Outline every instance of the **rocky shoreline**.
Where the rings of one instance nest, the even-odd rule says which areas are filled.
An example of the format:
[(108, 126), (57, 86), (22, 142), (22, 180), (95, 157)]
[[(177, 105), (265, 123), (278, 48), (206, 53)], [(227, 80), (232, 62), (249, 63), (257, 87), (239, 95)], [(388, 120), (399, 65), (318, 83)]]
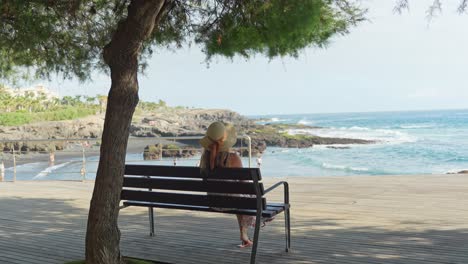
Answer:
[[(229, 110), (181, 109), (167, 107), (156, 113), (146, 113), (135, 116), (130, 130), (132, 142), (128, 147), (128, 153), (143, 153), (143, 159), (157, 159), (164, 157), (185, 158), (200, 154), (199, 144), (197, 139), (187, 140), (164, 140), (159, 137), (203, 136), (208, 126), (214, 121), (221, 120), (235, 125), (239, 135), (248, 135), (251, 139), (253, 156), (263, 153), (269, 147), (294, 148), (309, 148), (318, 145), (324, 145), (328, 148), (339, 151), (351, 148), (356, 144), (373, 144), (379, 142), (361, 139), (321, 137), (308, 134), (296, 134), (288, 132), (295, 131), (321, 130), (321, 127), (303, 125), (297, 124), (289, 125), (273, 123), (258, 124), (256, 120), (249, 119)], [(12, 166), (12, 150), (15, 150), (17, 157), (17, 165), (32, 162), (47, 160), (51, 149), (56, 152), (56, 160), (75, 158), (81, 156), (81, 143), (91, 144), (86, 151), (95, 155), (99, 155), (99, 144), (105, 115), (94, 115), (81, 119), (65, 121), (44, 122), (18, 126), (0, 126), (0, 147), (3, 151), (2, 159), (6, 167)], [(243, 155), (247, 155), (245, 142), (235, 145)], [(453, 174), (468, 174), (468, 171), (464, 170)], [(160, 143), (155, 144), (151, 137)], [(58, 140), (51, 146), (54, 139)], [(39, 141), (46, 139), (53, 141)]]
[[(269, 147), (298, 148), (309, 148), (315, 145), (341, 145), (335, 149), (342, 149), (342, 145), (359, 144), (371, 144), (376, 142), (362, 139), (340, 138), (332, 138), (301, 134), (293, 135), (287, 132), (292, 129), (296, 130), (321, 129), (318, 127), (299, 125), (269, 124), (261, 125), (254, 120), (244, 117), (237, 113), (229, 110), (215, 109), (191, 109), (166, 107), (155, 113), (143, 113), (135, 116), (130, 129), (130, 136), (138, 138), (195, 136), (202, 136), (211, 122), (220, 120), (234, 124), (239, 134), (244, 134), (250, 136), (252, 143), (252, 155), (264, 152)], [(25, 153), (30, 152), (47, 152), (52, 149), (51, 142), (33, 141), (41, 139), (69, 139), (72, 143), (74, 139), (97, 139), (101, 134), (105, 115), (101, 114), (75, 120), (64, 121), (44, 122), (19, 126), (0, 127), (0, 139), (5, 141), (0, 143), (0, 147), (5, 153), (14, 149)], [(173, 150), (153, 155), (155, 157), (164, 156), (184, 157), (194, 155), (194, 153), (180, 149)], [(198, 146), (198, 140), (187, 141), (176, 141), (191, 146)], [(56, 144), (54, 151), (59, 151), (67, 147), (60, 144)], [(162, 148), (160, 147), (146, 145), (147, 150)]]
[(250, 136), (252, 140), (252, 148), (257, 152), (262, 152), (269, 146), (288, 148), (309, 148), (315, 145), (339, 145), (364, 144), (370, 144), (377, 143), (374, 141), (366, 140), (362, 139), (342, 138), (321, 137), (305, 134), (300, 134), (292, 135), (288, 133), (288, 130), (295, 129), (305, 130), (310, 129), (321, 129), (320, 127), (303, 125), (265, 124), (266, 125), (256, 125), (248, 130), (246, 134)]
[(468, 170), (460, 170), (462, 171), (454, 172), (449, 172), (445, 174), (461, 174), (468, 175)]

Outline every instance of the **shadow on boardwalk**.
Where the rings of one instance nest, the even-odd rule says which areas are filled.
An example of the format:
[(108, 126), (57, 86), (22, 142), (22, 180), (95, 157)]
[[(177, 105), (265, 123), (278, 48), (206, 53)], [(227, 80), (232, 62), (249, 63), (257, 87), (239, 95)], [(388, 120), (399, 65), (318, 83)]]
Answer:
[(8, 198), (0, 197), (0, 258), (3, 263), (62, 263), (67, 260), (80, 258), (83, 254), (84, 246), (83, 240), (86, 226), (86, 214), (85, 210), (72, 206), (74, 200), (68, 199), (61, 200), (51, 199), (40, 199)]
[[(293, 210), (292, 253), (284, 253), (283, 219), (281, 214), (276, 220), (261, 231), (258, 263), (351, 263), (355, 264), (376, 263), (441, 263), (464, 264), (468, 263), (468, 229), (451, 229), (442, 223), (439, 230), (418, 230), (396, 231), (396, 227), (347, 227), (340, 224), (341, 219), (313, 219), (307, 220), (302, 217), (295, 217), (297, 213)], [(121, 248), (124, 255), (173, 263), (248, 263), (249, 250), (237, 249), (238, 235), (235, 217), (231, 215), (170, 210), (157, 210), (157, 236), (152, 238), (148, 236), (148, 224), (146, 210), (141, 208), (128, 208), (122, 211), (119, 223), (122, 234)], [(87, 216), (88, 211), (82, 206), (76, 206), (77, 199), (32, 199), (9, 197), (0, 197), (0, 263), (36, 264), (59, 263), (83, 258)], [(412, 222), (412, 226), (418, 226), (418, 222)]]

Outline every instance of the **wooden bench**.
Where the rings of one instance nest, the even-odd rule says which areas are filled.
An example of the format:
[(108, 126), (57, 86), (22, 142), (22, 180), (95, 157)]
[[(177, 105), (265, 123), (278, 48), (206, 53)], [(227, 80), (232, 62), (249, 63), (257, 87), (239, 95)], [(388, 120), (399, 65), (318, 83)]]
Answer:
[[(199, 167), (140, 165), (126, 165), (123, 187), (120, 199), (124, 202), (120, 209), (131, 206), (149, 207), (150, 236), (154, 236), (154, 215), (153, 208), (178, 209), (221, 213), (251, 215), (256, 216), (256, 222), (250, 264), (255, 263), (256, 256), (262, 219), (268, 219), (284, 212), (285, 220), (286, 253), (290, 248), (290, 217), (289, 188), (287, 182), (280, 182), (265, 190), (261, 178), (260, 170), (256, 168), (219, 168), (209, 173), (202, 173)], [(267, 203), (265, 195), (282, 184), (284, 188), (284, 203)]]

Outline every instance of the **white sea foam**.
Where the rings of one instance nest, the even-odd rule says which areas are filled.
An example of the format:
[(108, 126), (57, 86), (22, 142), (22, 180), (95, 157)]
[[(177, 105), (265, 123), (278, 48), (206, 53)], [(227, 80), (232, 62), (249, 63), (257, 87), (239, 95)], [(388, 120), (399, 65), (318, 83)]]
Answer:
[(42, 171), (35, 176), (34, 175), (33, 180), (40, 179), (45, 177), (54, 171), (58, 169), (66, 166), (72, 162), (70, 161), (68, 162), (67, 162), (53, 166), (47, 168)]
[(417, 138), (407, 133), (396, 130), (386, 129), (373, 129), (365, 127), (354, 126), (352, 127), (329, 128), (311, 129), (291, 129), (286, 132), (293, 135), (299, 134), (312, 135), (323, 137), (346, 138), (358, 139), (371, 140), (376, 141), (380, 143), (397, 144), (417, 141)]
[(409, 124), (407, 125), (401, 125), (400, 128), (405, 129), (415, 129), (428, 128), (432, 128), (436, 126), (435, 124)]
[(284, 119), (277, 117), (274, 117), (270, 118), (260, 123), (272, 123), (287, 122), (288, 120), (289, 119)]
[[(40, 162), (33, 162), (31, 163), (27, 163), (19, 165), (16, 165), (16, 169), (19, 170), (24, 169), (22, 168), (27, 168), (25, 169), (39, 165), (43, 164)], [(13, 171), (14, 169), (14, 167), (12, 166), (4, 169), (7, 171)]]
[(370, 131), (371, 129), (366, 127), (354, 126), (353, 126), (349, 128), (345, 127), (340, 127), (341, 130), (349, 130), (364, 131)]
[(330, 149), (339, 148), (343, 149), (348, 148), (355, 148), (359, 146), (360, 145), (356, 145), (350, 146), (350, 144), (322, 144), (320, 145), (315, 145), (314, 144), (313, 149), (321, 149), (319, 150), (326, 149)]
[(322, 163), (322, 167), (328, 169), (340, 170), (349, 171), (358, 171), (360, 172), (369, 171), (369, 169), (365, 167), (354, 167), (342, 165), (338, 165), (327, 163)]
[(301, 119), (301, 120), (297, 122), (297, 124), (302, 125), (309, 125), (313, 123), (313, 122), (306, 119)]
[(343, 120), (352, 121), (364, 120), (368, 120), (371, 118), (365, 117), (352, 117), (348, 118), (344, 118)]
[(342, 170), (346, 169), (346, 166), (342, 165), (337, 165), (326, 163), (322, 163), (322, 167), (324, 168), (331, 169), (338, 169)]

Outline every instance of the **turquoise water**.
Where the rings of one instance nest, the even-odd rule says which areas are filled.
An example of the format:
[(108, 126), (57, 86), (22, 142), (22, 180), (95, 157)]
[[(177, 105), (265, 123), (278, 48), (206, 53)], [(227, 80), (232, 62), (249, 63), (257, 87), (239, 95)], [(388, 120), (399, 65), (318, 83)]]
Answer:
[(293, 130), (289, 133), (297, 133), (333, 137), (355, 138), (375, 140), (379, 143), (369, 145), (351, 145), (349, 149), (331, 149), (324, 146), (317, 146), (307, 149), (275, 149), (269, 148), (263, 158), (264, 168), (264, 174), (289, 176), (302, 175), (365, 175), (437, 173), (445, 173), (468, 169), (468, 110), (447, 110), (443, 111), (384, 112), (372, 113), (309, 114), (299, 115), (282, 115), (260, 116), (267, 119), (269, 123), (304, 124), (323, 127), (322, 129)]
[[(351, 145), (346, 149), (331, 149), (324, 145), (305, 149), (286, 149), (269, 147), (262, 157), (262, 174), (267, 177), (272, 176), (317, 176), (417, 174), (425, 173), (435, 174), (459, 171), (468, 168), (468, 110), (450, 110), (442, 111), (395, 112), (363, 113), (318, 114), (254, 116), (252, 117), (267, 119), (263, 123), (273, 123), (304, 124), (323, 127), (319, 129), (291, 130), (291, 134), (307, 134), (332, 137), (339, 137), (375, 140), (377, 144), (367, 145)], [(64, 179), (76, 180), (81, 178), (80, 171), (82, 164), (81, 159), (75, 159), (70, 161), (59, 163), (53, 167), (49, 167), (46, 161), (26, 164), (17, 167), (17, 180), (33, 179), (37, 180)], [(142, 161), (142, 153), (129, 153), (126, 160), (130, 163), (162, 164), (169, 165), (174, 163), (172, 159), (146, 162)], [(87, 180), (94, 178), (98, 157), (87, 157), (86, 176)], [(196, 166), (198, 157), (191, 159), (177, 161), (178, 165)], [(9, 181), (12, 177), (12, 168), (7, 168), (6, 177)], [(243, 162), (247, 166), (248, 160), (244, 158)], [(252, 162), (255, 166), (255, 157)]]

